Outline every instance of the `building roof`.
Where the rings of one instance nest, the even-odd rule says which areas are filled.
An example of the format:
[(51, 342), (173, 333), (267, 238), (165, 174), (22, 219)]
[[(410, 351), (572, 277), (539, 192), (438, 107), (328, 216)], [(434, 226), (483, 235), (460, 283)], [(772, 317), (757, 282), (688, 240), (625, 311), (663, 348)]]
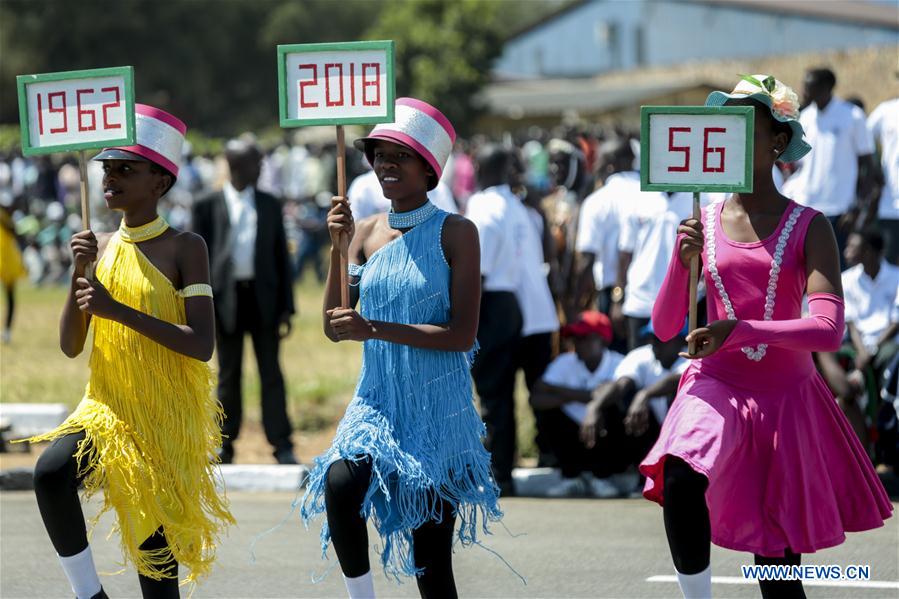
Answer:
[(551, 79), (497, 82), (488, 86), (481, 95), (491, 113), (515, 119), (557, 115), (572, 111), (585, 114), (595, 114), (632, 106), (638, 106), (644, 101), (699, 88), (711, 89), (715, 86), (694, 78), (672, 77), (633, 77), (628, 80), (612, 80), (605, 76), (584, 79)]
[[(690, 2), (730, 8), (832, 21), (841, 23), (870, 25), (899, 31), (899, 8), (895, 5), (856, 0), (678, 0), (671, 1)], [(595, 0), (572, 0), (571, 2), (546, 15), (509, 36), (509, 41), (539, 28)]]
[(884, 4), (855, 0), (808, 1), (804, 0), (688, 0), (696, 3), (796, 16), (802, 16), (811, 18), (870, 25), (899, 30), (899, 9), (896, 4)]
[(811, 67), (829, 66), (837, 75), (836, 93), (841, 97), (858, 96), (864, 100), (869, 110), (882, 101), (899, 96), (899, 45), (743, 59), (723, 59), (612, 72), (589, 78), (506, 81), (494, 81), (480, 93), (489, 113), (501, 118), (518, 119), (561, 116), (568, 112), (592, 115), (630, 108), (672, 97), (712, 89), (731, 89), (742, 73), (770, 73), (800, 93), (805, 73)]

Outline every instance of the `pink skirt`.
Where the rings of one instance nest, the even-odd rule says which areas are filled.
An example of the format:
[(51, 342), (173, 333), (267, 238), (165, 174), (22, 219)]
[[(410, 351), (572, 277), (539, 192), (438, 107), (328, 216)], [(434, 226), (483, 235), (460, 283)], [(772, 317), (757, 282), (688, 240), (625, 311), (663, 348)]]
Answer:
[(845, 533), (879, 528), (893, 511), (889, 498), (856, 436), (823, 379), (816, 371), (803, 380), (786, 382), (780, 390), (748, 390), (701, 372), (696, 362), (683, 374), (678, 394), (664, 422), (657, 442), (639, 467), (646, 479), (644, 497), (664, 504), (663, 469), (666, 456), (676, 456), (708, 478), (707, 502), (711, 520), (712, 542), (722, 547), (769, 557), (781, 557), (787, 549), (797, 553), (809, 553), (844, 542)]

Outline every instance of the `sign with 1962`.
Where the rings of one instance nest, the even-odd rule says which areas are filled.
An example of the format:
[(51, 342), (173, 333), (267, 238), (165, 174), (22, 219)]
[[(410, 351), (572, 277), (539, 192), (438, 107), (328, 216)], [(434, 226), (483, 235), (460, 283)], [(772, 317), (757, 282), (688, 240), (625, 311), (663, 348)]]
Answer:
[(135, 127), (133, 69), (129, 66), (42, 74), (17, 76), (17, 85), (23, 155), (29, 155), (115, 146), (128, 146), (134, 143)]

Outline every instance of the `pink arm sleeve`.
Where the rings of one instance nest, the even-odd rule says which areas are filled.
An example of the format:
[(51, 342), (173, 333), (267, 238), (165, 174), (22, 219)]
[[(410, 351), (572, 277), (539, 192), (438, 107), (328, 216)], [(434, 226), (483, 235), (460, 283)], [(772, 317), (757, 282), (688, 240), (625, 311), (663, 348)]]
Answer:
[(816, 293), (809, 296), (808, 300), (810, 316), (806, 318), (770, 321), (754, 320), (740, 320), (724, 343), (723, 348), (753, 346), (761, 343), (793, 350), (818, 352), (823, 351), (831, 352), (839, 349), (844, 333), (844, 303), (841, 297), (827, 293)]
[(652, 325), (656, 336), (663, 341), (667, 341), (673, 338), (683, 329), (686, 316), (689, 309), (689, 268), (683, 266), (679, 257), (680, 242), (686, 235), (679, 234), (674, 245), (674, 249), (663, 284), (653, 306), (652, 315)]

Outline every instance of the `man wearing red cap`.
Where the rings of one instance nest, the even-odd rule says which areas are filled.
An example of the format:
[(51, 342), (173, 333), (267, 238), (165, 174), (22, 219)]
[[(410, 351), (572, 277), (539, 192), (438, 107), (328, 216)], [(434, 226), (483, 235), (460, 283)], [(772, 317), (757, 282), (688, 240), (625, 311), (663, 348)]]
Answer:
[[(545, 422), (545, 433), (550, 446), (559, 461), (563, 480), (548, 492), (552, 496), (592, 495), (599, 497), (617, 496), (620, 490), (607, 478), (619, 470), (613, 462), (623, 434), (620, 424), (621, 414), (617, 416), (619, 435), (599, 437), (588, 419), (596, 392), (614, 381), (615, 370), (625, 357), (607, 348), (613, 337), (611, 322), (607, 316), (597, 311), (587, 311), (580, 314), (578, 319), (563, 328), (562, 335), (573, 341), (575, 351), (561, 354), (549, 365), (541, 380), (536, 384), (531, 396), (531, 404)], [(617, 420), (610, 413), (608, 421)]]

